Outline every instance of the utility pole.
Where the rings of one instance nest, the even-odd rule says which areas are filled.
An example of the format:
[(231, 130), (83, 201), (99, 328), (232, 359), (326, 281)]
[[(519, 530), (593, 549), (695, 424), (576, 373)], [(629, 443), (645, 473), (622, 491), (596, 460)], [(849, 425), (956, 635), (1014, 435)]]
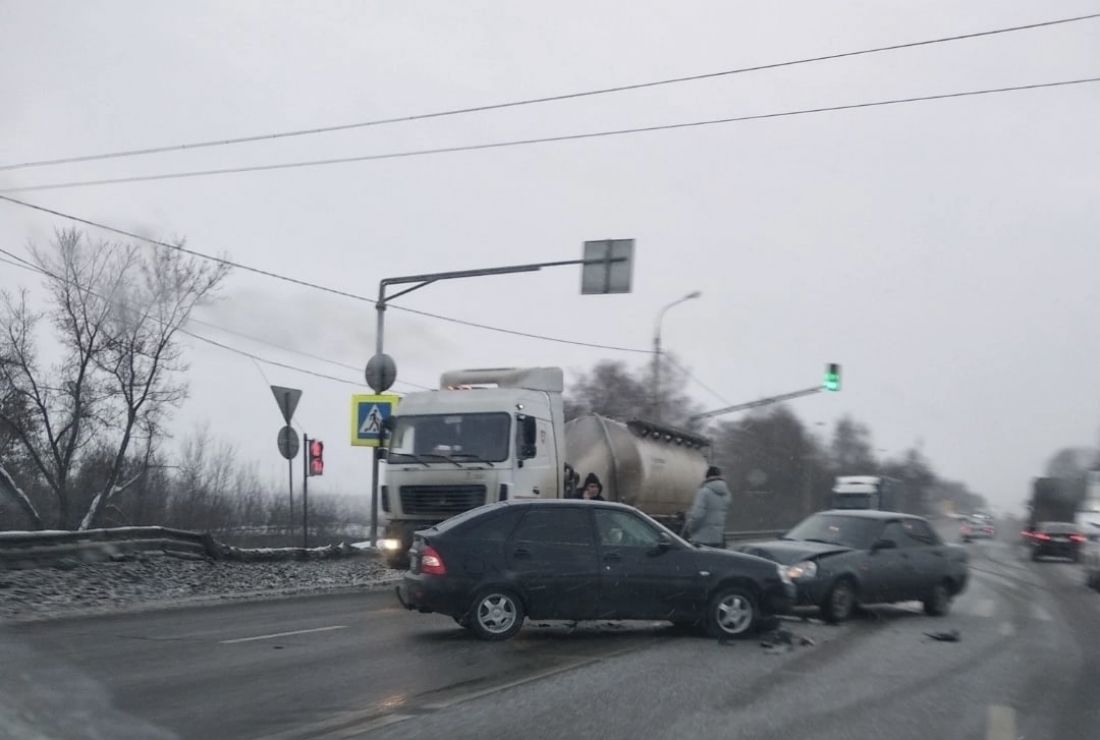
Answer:
[(662, 423), (661, 379), (661, 367), (662, 347), (661, 338), (662, 324), (665, 313), (673, 307), (689, 300), (701, 297), (701, 292), (696, 290), (663, 307), (658, 314), (653, 342), (654, 350), (653, 368), (652, 375), (653, 379), (652, 392), (652, 414), (654, 423)]

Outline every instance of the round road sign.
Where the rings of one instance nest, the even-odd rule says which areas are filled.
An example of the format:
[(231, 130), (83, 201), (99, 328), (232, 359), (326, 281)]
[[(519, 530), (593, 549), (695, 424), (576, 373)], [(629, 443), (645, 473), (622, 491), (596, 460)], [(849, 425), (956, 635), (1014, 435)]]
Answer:
[(395, 361), (387, 353), (376, 354), (368, 361), (365, 371), (365, 378), (368, 385), (378, 394), (384, 393), (395, 383), (397, 373)]
[(281, 455), (286, 459), (290, 460), (296, 457), (299, 451), (300, 443), (297, 432), (290, 426), (285, 426), (279, 430), (277, 441), (278, 449)]

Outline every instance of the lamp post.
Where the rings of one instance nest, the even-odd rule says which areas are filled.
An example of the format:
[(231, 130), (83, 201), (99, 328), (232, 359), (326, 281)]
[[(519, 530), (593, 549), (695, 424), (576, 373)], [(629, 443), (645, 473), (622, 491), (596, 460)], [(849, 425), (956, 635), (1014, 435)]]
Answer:
[(681, 298), (666, 305), (659, 311), (656, 322), (656, 327), (654, 335), (653, 385), (652, 389), (653, 401), (653, 422), (661, 423), (662, 410), (661, 406), (660, 367), (662, 349), (661, 340), (662, 323), (665, 313), (673, 307), (689, 300), (701, 297), (701, 292), (697, 290), (689, 293)]

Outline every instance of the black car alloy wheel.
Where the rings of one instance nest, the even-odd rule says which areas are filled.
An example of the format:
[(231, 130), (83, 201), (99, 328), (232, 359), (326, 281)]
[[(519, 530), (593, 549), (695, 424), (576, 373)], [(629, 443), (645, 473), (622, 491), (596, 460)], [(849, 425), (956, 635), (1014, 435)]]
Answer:
[(471, 630), (479, 637), (486, 640), (503, 640), (511, 638), (522, 628), (525, 617), (525, 610), (519, 598), (511, 590), (490, 588), (480, 591), (474, 599), (467, 619)]
[(754, 631), (758, 623), (759, 613), (755, 598), (745, 587), (726, 587), (718, 591), (711, 600), (708, 608), (707, 623), (710, 633), (715, 637), (741, 637)]

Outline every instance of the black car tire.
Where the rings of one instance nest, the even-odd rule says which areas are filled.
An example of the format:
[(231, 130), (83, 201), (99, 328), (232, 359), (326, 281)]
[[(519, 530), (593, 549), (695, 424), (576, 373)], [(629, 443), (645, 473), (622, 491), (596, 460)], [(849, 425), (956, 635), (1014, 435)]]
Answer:
[(708, 604), (705, 622), (708, 634), (715, 638), (741, 638), (755, 633), (761, 620), (761, 615), (756, 599), (749, 589), (739, 586), (722, 587), (715, 593)]
[(479, 591), (473, 600), (469, 611), (465, 617), (468, 621), (470, 630), (480, 639), (492, 641), (510, 640), (522, 627), (526, 616), (523, 603), (513, 591), (503, 588), (488, 588)]
[(831, 588), (820, 607), (824, 619), (831, 624), (836, 624), (847, 620), (852, 616), (858, 605), (855, 586), (851, 578), (841, 578)]
[(947, 582), (942, 581), (934, 586), (931, 592), (923, 601), (924, 612), (930, 616), (944, 616), (950, 611), (951, 601), (951, 590)]

